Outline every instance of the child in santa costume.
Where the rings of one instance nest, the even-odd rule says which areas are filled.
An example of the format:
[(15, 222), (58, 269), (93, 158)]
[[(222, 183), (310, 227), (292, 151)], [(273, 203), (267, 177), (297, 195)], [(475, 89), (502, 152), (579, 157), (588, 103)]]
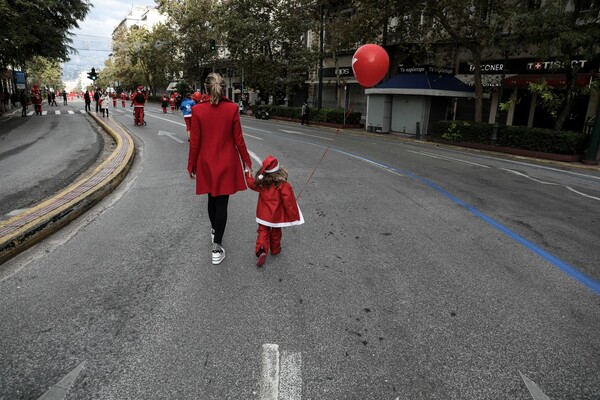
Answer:
[(282, 227), (304, 224), (303, 214), (299, 208), (291, 185), (287, 182), (288, 174), (286, 170), (280, 167), (277, 159), (270, 154), (263, 162), (261, 168), (253, 179), (249, 170), (246, 174), (246, 180), (249, 188), (259, 193), (256, 215), (258, 226), (255, 253), (258, 258), (257, 265), (262, 266), (266, 260), (267, 254), (270, 250), (272, 255), (280, 254), (281, 250)]

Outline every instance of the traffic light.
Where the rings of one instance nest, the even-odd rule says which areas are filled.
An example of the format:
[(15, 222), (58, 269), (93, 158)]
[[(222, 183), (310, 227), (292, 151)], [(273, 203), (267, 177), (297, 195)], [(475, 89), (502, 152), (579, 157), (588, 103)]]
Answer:
[(210, 51), (216, 51), (216, 41), (214, 39), (210, 39), (212, 40), (209, 40), (209, 47)]
[(94, 67), (92, 67), (91, 70), (92, 71), (88, 73), (88, 79), (90, 79), (94, 81), (98, 79), (98, 74), (96, 72)]

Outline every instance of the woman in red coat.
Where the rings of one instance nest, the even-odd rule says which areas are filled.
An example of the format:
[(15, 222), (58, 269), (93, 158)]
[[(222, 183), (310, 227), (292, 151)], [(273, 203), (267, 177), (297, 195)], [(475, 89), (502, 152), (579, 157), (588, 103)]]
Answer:
[(192, 108), (189, 155), (188, 160), (188, 171), (191, 177), (196, 179), (196, 195), (208, 194), (208, 212), (213, 236), (212, 264), (220, 264), (225, 257), (225, 252), (222, 246), (222, 239), (226, 225), (228, 200), (230, 195), (247, 189), (244, 176), (244, 168), (251, 170), (252, 163), (243, 138), (237, 105), (224, 97), (225, 87), (225, 80), (218, 73), (210, 73), (205, 82), (205, 87), (210, 97), (210, 101), (199, 103)]

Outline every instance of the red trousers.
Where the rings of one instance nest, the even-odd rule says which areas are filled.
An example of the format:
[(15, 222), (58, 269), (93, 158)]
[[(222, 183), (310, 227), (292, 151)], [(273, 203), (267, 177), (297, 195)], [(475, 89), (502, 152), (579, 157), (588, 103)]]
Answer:
[(258, 236), (256, 242), (256, 253), (262, 247), (267, 254), (271, 248), (271, 254), (275, 255), (281, 253), (281, 244), (282, 232), (281, 228), (274, 228), (259, 224), (257, 230)]
[(144, 121), (144, 107), (134, 107), (134, 122), (139, 125), (143, 125)]

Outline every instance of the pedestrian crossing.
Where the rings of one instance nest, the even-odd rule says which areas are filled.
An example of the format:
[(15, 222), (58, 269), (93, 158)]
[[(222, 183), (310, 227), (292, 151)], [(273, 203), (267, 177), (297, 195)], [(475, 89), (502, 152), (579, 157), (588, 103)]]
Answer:
[[(54, 110), (54, 113), (50, 112), (51, 115), (61, 115), (65, 114), (68, 115), (72, 115), (76, 114), (76, 111), (70, 110), (63, 111), (59, 110)], [(42, 110), (42, 116), (45, 116), (49, 114), (49, 110)], [(26, 116), (31, 116), (35, 115), (35, 111), (29, 111)], [(80, 114), (86, 114), (85, 110), (79, 110)]]
[[(49, 110), (51, 111), (46, 110), (42, 110), (41, 116), (45, 116), (50, 115), (54, 115), (58, 116), (63, 115), (86, 114), (88, 113), (83, 109), (81, 110)], [(109, 112), (111, 113), (115, 111), (118, 112), (125, 112), (125, 109), (122, 110), (117, 108), (118, 109), (109, 108)], [(27, 112), (27, 116), (35, 116), (35, 110), (31, 110)]]

